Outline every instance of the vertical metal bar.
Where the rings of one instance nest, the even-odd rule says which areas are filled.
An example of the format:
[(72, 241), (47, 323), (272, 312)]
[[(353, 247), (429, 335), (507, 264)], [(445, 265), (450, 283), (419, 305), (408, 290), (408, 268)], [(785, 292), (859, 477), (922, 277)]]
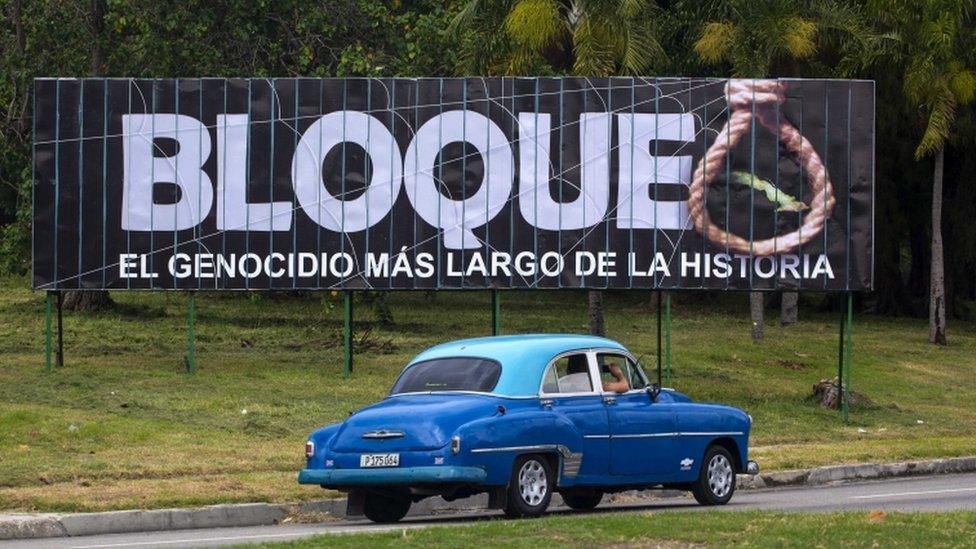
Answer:
[(846, 334), (845, 378), (843, 400), (843, 414), (845, 423), (849, 421), (850, 386), (853, 357), (853, 292), (847, 292), (847, 311)]
[(58, 339), (58, 344), (56, 358), (56, 367), (60, 368), (63, 367), (63, 318), (62, 311), (63, 293), (59, 289), (57, 292), (57, 317)]
[(77, 233), (78, 237), (77, 256), (77, 277), (76, 282), (79, 289), (82, 287), (81, 285), (83, 269), (83, 261), (82, 242), (84, 242), (83, 222), (84, 216), (84, 146), (85, 142), (84, 135), (84, 100), (85, 78), (79, 81), (78, 116), (78, 168), (77, 172), (78, 178), (78, 218)]
[(195, 326), (196, 322), (195, 305), (195, 292), (191, 291), (188, 298), (187, 337), (187, 346), (186, 365), (187, 373), (192, 375), (196, 373), (195, 354)]
[[(272, 78), (270, 82), (269, 100), (270, 104), (270, 113), (269, 128), (270, 132), (269, 153), (269, 159), (274, 159), (275, 149), (275, 140), (276, 122), (277, 118), (281, 116), (280, 111), (276, 111), (278, 101), (276, 83), (276, 79)], [(274, 231), (275, 213), (274, 209), (275, 197), (274, 191), (275, 175), (275, 165), (272, 160), (269, 164), (269, 180), (268, 178), (270, 201), (270, 225), (271, 229), (268, 240), (269, 242), (269, 248), (268, 255), (273, 257), (274, 251)], [(268, 289), (274, 287), (274, 278), (268, 274)], [(343, 178), (345, 178), (344, 157), (345, 159), (345, 141), (343, 141)], [(344, 216), (345, 193), (344, 181), (343, 184), (343, 214)], [(344, 120), (345, 114), (342, 115)]]
[(656, 290), (657, 308), (656, 314), (657, 328), (657, 381), (658, 385), (661, 385), (663, 380), (662, 373), (662, 293), (660, 290)]
[(844, 377), (845, 348), (846, 318), (846, 309), (842, 303), (840, 310), (839, 336), (838, 345), (838, 374), (837, 378), (838, 382), (837, 389), (837, 405), (838, 411), (843, 411)]
[(344, 378), (348, 378), (351, 374), (353, 370), (353, 334), (352, 330), (353, 308), (353, 294), (351, 290), (345, 290), (343, 293), (343, 309), (344, 321), (343, 334), (344, 356), (344, 369), (343, 374)]
[(672, 387), (672, 359), (671, 336), (671, 301), (669, 292), (664, 292), (664, 358), (665, 386)]
[(52, 368), (52, 292), (46, 292), (45, 305), (45, 372), (51, 372)]
[(501, 329), (501, 320), (500, 297), (499, 289), (492, 289), (491, 292), (492, 326), (492, 335), (495, 336), (500, 335)]

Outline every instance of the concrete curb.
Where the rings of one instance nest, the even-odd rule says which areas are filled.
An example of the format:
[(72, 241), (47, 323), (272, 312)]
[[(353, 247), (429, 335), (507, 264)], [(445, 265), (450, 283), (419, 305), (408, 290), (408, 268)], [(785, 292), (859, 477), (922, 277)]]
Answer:
[[(0, 514), (0, 540), (61, 537), (185, 529), (269, 525), (281, 523), (290, 517), (310, 514), (340, 517), (345, 514), (346, 500), (342, 498), (296, 504), (271, 504), (265, 503), (229, 504), (183, 509), (137, 510), (63, 514), (54, 513), (20, 514)], [(836, 465), (803, 470), (780, 471), (753, 476), (739, 475), (737, 481), (741, 489), (758, 489), (771, 487), (833, 484), (862, 480), (921, 475), (959, 473), (976, 471), (976, 456), (895, 463)], [(449, 502), (438, 498), (429, 498), (411, 506), (410, 516), (425, 516), (483, 509), (487, 506), (487, 496), (481, 495)], [(666, 490), (629, 491), (611, 496), (608, 500), (634, 502), (651, 499), (684, 496), (685, 492)], [(560, 507), (563, 501), (555, 494), (552, 504)]]
[(744, 481), (741, 488), (759, 488), (783, 486), (811, 485), (822, 485), (850, 481), (919, 475), (944, 474), (970, 472), (976, 471), (976, 456), (890, 463), (876, 463), (827, 466), (803, 470), (792, 470), (763, 473), (754, 477), (740, 477), (740, 481)]

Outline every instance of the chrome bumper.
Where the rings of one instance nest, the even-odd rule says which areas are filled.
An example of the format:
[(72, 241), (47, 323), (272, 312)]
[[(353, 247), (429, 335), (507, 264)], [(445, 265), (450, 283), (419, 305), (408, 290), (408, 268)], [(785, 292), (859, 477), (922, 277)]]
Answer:
[(759, 474), (760, 469), (758, 463), (752, 460), (748, 460), (746, 467), (746, 474), (755, 475)]
[(483, 483), (487, 475), (484, 469), (477, 467), (439, 466), (422, 466), (418, 467), (359, 469), (303, 469), (298, 476), (299, 484), (315, 484), (331, 487), (340, 487), (374, 485), (400, 485), (450, 483)]

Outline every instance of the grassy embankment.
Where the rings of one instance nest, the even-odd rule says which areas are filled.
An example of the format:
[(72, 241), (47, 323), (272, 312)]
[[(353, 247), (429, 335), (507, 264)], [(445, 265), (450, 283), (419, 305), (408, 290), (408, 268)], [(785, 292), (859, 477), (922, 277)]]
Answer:
[[(302, 466), (304, 437), (313, 427), (345, 418), (347, 412), (382, 398), (402, 365), (418, 351), (443, 340), (486, 334), (491, 329), (487, 292), (441, 294), (433, 299), (421, 293), (397, 293), (390, 298), (396, 324), (382, 327), (365, 304), (358, 307), (356, 370), (351, 380), (342, 380), (341, 309), (327, 293), (308, 298), (203, 294), (198, 298), (197, 375), (185, 375), (185, 294), (116, 293), (117, 311), (96, 315), (65, 314), (65, 367), (52, 373), (43, 373), (44, 295), (25, 291), (26, 279), (0, 281), (0, 510), (79, 510), (176, 506), (239, 501), (292, 501), (323, 497), (322, 490), (296, 485), (295, 472)], [(814, 382), (836, 375), (837, 318), (801, 310), (802, 323), (784, 330), (770, 321), (764, 343), (750, 342), (745, 293), (724, 298), (725, 303), (676, 303), (674, 314), (674, 386), (700, 400), (723, 402), (743, 407), (754, 416), (753, 455), (767, 471), (835, 463), (976, 454), (976, 324), (953, 323), (948, 348), (928, 345), (924, 320), (863, 317), (856, 319), (853, 385), (873, 399), (873, 406), (852, 410), (850, 424), (842, 424), (836, 411), (821, 409), (809, 397)], [(587, 319), (583, 293), (509, 292), (502, 295), (504, 332), (584, 332)], [(610, 295), (607, 319), (609, 334), (654, 364), (655, 320), (647, 293)]]
[(557, 545), (564, 547), (653, 547), (657, 548), (722, 547), (971, 547), (976, 536), (976, 512), (930, 513), (854, 513), (792, 514), (763, 511), (735, 512), (611, 513), (587, 516), (549, 516), (536, 520), (507, 521), (493, 520), (460, 527), (439, 527), (371, 534), (329, 535), (296, 542), (269, 544), (265, 547), (335, 548), (344, 547), (521, 547), (532, 548)]

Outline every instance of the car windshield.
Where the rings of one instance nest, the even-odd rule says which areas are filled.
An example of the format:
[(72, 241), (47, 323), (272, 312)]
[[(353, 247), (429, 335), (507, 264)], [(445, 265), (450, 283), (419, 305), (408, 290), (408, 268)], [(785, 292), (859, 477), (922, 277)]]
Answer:
[(501, 365), (494, 361), (482, 358), (462, 357), (434, 359), (416, 363), (406, 369), (400, 376), (391, 390), (390, 395), (419, 392), (452, 391), (465, 391), (488, 392), (493, 391), (501, 372)]

